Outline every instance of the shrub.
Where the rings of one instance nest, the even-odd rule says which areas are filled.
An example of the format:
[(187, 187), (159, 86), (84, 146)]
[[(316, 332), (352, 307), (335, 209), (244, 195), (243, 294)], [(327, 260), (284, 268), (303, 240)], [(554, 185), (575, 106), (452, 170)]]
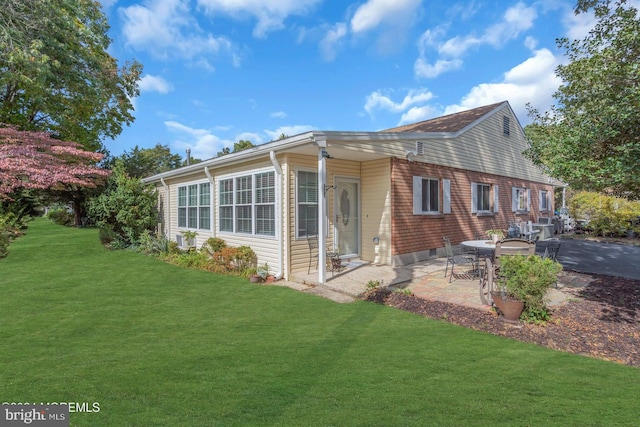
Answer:
[(212, 271), (223, 273), (228, 273), (240, 275), (249, 277), (248, 276), (247, 272), (256, 267), (257, 259), (254, 251), (249, 246), (243, 246), (239, 247), (225, 247), (214, 253), (211, 258), (212, 266)]
[(53, 222), (59, 225), (68, 226), (73, 226), (75, 220), (74, 215), (65, 208), (61, 207), (61, 208), (50, 209), (46, 216)]
[(500, 258), (500, 270), (497, 285), (500, 292), (525, 302), (523, 318), (530, 320), (544, 320), (540, 316), (548, 316), (544, 298), (547, 292), (557, 281), (557, 275), (562, 269), (561, 264), (548, 258), (544, 259), (535, 255), (529, 256), (504, 256)]
[(104, 245), (108, 245), (115, 240), (116, 240), (117, 236), (115, 232), (110, 228), (108, 226), (104, 226), (99, 228), (99, 238), (100, 242)]
[(141, 234), (138, 245), (136, 249), (137, 251), (147, 255), (165, 254), (169, 253), (169, 241), (166, 237), (162, 236), (158, 237), (154, 236), (149, 230), (144, 230)]
[(208, 255), (213, 255), (214, 253), (219, 251), (223, 248), (226, 247), (226, 243), (223, 239), (211, 237), (206, 240), (202, 247), (202, 251), (203, 250), (210, 254)]
[(0, 258), (5, 258), (8, 254), (8, 247), (10, 243), (11, 239), (10, 238), (10, 234), (6, 231), (5, 231), (0, 228)]
[(131, 178), (127, 175), (121, 162), (117, 162), (105, 192), (90, 202), (89, 213), (92, 220), (101, 228), (109, 228), (116, 234), (119, 245), (138, 245), (141, 234), (146, 230), (153, 230), (157, 223), (157, 212), (156, 207), (157, 195), (152, 186), (143, 183), (137, 179)]
[(615, 237), (626, 236), (628, 230), (633, 230), (640, 233), (638, 225), (632, 226), (629, 221), (640, 217), (640, 201), (632, 201), (599, 193), (582, 191), (575, 194), (569, 202), (570, 209), (572, 214), (575, 218), (588, 220), (588, 230), (597, 236), (610, 236)]

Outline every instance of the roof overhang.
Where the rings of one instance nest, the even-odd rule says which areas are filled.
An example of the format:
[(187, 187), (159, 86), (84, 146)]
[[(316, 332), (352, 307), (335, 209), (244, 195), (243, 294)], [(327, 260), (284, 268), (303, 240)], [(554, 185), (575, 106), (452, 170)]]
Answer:
[(159, 182), (163, 179), (199, 173), (205, 168), (214, 168), (243, 163), (251, 160), (270, 156), (272, 151), (278, 154), (287, 153), (316, 156), (320, 148), (325, 149), (332, 158), (345, 160), (360, 161), (370, 161), (390, 157), (386, 150), (379, 149), (387, 142), (404, 142), (413, 145), (417, 140), (426, 139), (443, 139), (454, 138), (458, 134), (446, 133), (400, 132), (349, 132), (327, 131), (311, 131), (284, 139), (270, 142), (245, 150), (206, 160), (202, 162), (143, 178), (143, 182), (151, 183)]

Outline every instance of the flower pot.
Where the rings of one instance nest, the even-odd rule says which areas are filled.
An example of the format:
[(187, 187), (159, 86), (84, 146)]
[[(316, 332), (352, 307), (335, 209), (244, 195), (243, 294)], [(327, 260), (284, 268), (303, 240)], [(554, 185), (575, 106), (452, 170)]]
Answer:
[(253, 283), (259, 283), (261, 280), (260, 276), (256, 275), (251, 275), (249, 278), (250, 282)]
[(271, 275), (270, 275), (266, 277), (265, 281), (268, 283), (273, 283), (277, 280), (275, 280), (275, 276)]
[(492, 292), (491, 294), (495, 305), (499, 311), (503, 319), (504, 320), (511, 323), (519, 323), (519, 318), (522, 313), (524, 309), (524, 302), (513, 298), (505, 297), (499, 292)]

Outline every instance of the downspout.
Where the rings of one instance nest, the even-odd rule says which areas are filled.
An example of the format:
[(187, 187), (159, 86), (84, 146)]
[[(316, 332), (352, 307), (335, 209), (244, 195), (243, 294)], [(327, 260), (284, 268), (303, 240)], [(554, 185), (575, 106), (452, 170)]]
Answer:
[(215, 192), (215, 186), (214, 179), (209, 170), (208, 166), (204, 166), (204, 171), (211, 185), (211, 190), (210, 195), (211, 193), (210, 206), (210, 224), (212, 224), (213, 225), (212, 230), (212, 236), (216, 238), (216, 228), (213, 221), (214, 213), (214, 206), (213, 208), (215, 198), (213, 196)]
[(282, 184), (282, 178), (283, 172), (281, 167), (276, 158), (276, 153), (272, 150), (269, 154), (272, 163), (276, 172), (278, 179), (275, 189), (275, 198), (276, 202), (275, 207), (275, 217), (276, 221), (275, 228), (275, 232), (277, 237), (279, 250), (278, 251), (278, 266), (279, 270), (275, 275), (275, 279), (278, 280), (284, 276), (283, 255), (284, 248), (283, 247), (282, 224), (282, 194), (281, 190)]
[(170, 239), (171, 233), (171, 221), (170, 198), (170, 192), (169, 187), (164, 180), (164, 178), (160, 178), (160, 181), (166, 192), (166, 203), (165, 201), (167, 215), (162, 215), (169, 220), (167, 221), (166, 225), (165, 236)]

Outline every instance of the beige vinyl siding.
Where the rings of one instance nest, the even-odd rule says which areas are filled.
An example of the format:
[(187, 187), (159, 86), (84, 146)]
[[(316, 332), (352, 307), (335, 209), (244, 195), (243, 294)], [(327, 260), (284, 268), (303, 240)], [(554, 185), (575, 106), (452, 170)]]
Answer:
[[(250, 174), (259, 169), (264, 170), (269, 169), (273, 170), (273, 164), (267, 159), (261, 159), (241, 166), (236, 165), (229, 167), (220, 168), (210, 171), (214, 179), (215, 184), (212, 190), (212, 197), (214, 217), (214, 228), (216, 237), (223, 239), (229, 246), (237, 247), (240, 246), (248, 246), (252, 248), (256, 254), (258, 261), (258, 265), (268, 264), (271, 273), (279, 273), (278, 256), (280, 249), (278, 236), (267, 236), (251, 235), (239, 233), (221, 232), (218, 231), (219, 218), (219, 181), (245, 174)], [(274, 171), (275, 175), (276, 185), (280, 185), (278, 173)], [(276, 200), (276, 204), (281, 203), (281, 200)], [(278, 221), (277, 212), (276, 208), (276, 221)]]
[[(317, 172), (318, 162), (316, 157), (290, 154), (286, 157), (287, 171), (287, 176), (289, 180), (288, 207), (288, 216), (289, 221), (287, 225), (291, 251), (288, 260), (291, 272), (308, 270), (309, 264), (309, 250), (307, 238), (296, 238), (296, 173), (299, 169)], [(330, 158), (327, 162), (327, 185), (335, 185), (336, 179), (340, 177), (360, 179), (360, 162), (349, 161)], [(326, 193), (327, 206), (329, 222), (326, 243), (328, 248), (334, 248), (334, 189), (329, 189)], [(310, 268), (315, 269), (315, 260)], [(362, 224), (359, 231), (362, 236)], [(324, 202), (320, 199), (319, 203)]]
[[(264, 236), (246, 235), (234, 233), (217, 233), (219, 217), (218, 204), (218, 195), (219, 191), (218, 184), (220, 176), (224, 177), (229, 174), (240, 175), (245, 172), (249, 174), (256, 169), (272, 168), (272, 164), (267, 158), (258, 162), (249, 163), (241, 167), (237, 166), (210, 170), (215, 183), (211, 185), (211, 200), (212, 218), (211, 231), (197, 230), (196, 244), (199, 248), (209, 237), (220, 237), (230, 246), (236, 247), (245, 245), (251, 247), (257, 255), (259, 265), (268, 263), (271, 271), (275, 273), (279, 272), (278, 258), (279, 246), (278, 236)], [(165, 223), (164, 231), (169, 238), (175, 241), (178, 234), (187, 228), (179, 228), (177, 211), (178, 205), (178, 187), (192, 183), (208, 182), (208, 178), (204, 172), (204, 166), (202, 171), (191, 174), (187, 176), (171, 179), (165, 179), (165, 183), (169, 186), (169, 204), (166, 203), (166, 190), (160, 183), (157, 187), (163, 204), (163, 216)], [(276, 200), (276, 203), (281, 203), (281, 200)], [(276, 172), (275, 179), (279, 179)]]
[[(178, 227), (178, 188), (184, 185), (188, 185), (192, 183), (200, 183), (209, 182), (207, 177), (203, 171), (202, 173), (192, 174), (188, 176), (164, 180), (169, 187), (169, 199), (168, 208), (166, 208), (167, 204), (163, 206), (167, 211), (164, 218), (168, 218), (169, 227), (164, 230), (167, 237), (171, 240), (175, 241), (178, 234), (182, 231), (186, 231), (188, 228), (182, 227)], [(214, 223), (212, 222), (210, 231), (194, 229), (198, 234), (196, 237), (196, 247), (200, 247), (207, 239), (214, 236)], [(161, 185), (157, 188), (164, 194), (166, 194), (166, 190)], [(213, 198), (213, 188), (211, 188), (211, 198)]]
[[(287, 176), (289, 181), (287, 197), (288, 218), (287, 231), (287, 235), (290, 242), (290, 251), (288, 261), (290, 267), (289, 271), (291, 272), (307, 270), (309, 265), (309, 250), (306, 238), (296, 238), (296, 231), (297, 224), (296, 217), (296, 205), (297, 201), (296, 190), (296, 174), (299, 169), (313, 171), (317, 171), (317, 158), (310, 156), (295, 155), (291, 154), (286, 156)], [(311, 269), (315, 268), (315, 262)]]
[[(516, 117), (512, 115), (509, 106), (504, 106), (454, 138), (447, 137), (417, 138), (423, 143), (424, 155), (410, 156), (409, 160), (431, 164), (503, 176), (541, 183), (548, 183), (548, 177), (530, 161), (521, 155), (528, 148), (527, 143)], [(413, 133), (410, 140), (404, 139), (401, 134), (397, 134), (400, 138), (368, 141), (339, 141), (340, 149), (354, 153), (375, 153), (379, 155), (406, 159), (406, 150), (416, 150), (416, 138)], [(508, 116), (511, 124), (510, 136), (503, 133), (503, 116)], [(333, 144), (329, 140), (329, 147)]]
[[(390, 187), (391, 175), (389, 158), (362, 163), (362, 188), (361, 192), (362, 214), (362, 259), (377, 264), (391, 264), (391, 200)], [(376, 245), (374, 240), (377, 236), (380, 242)]]

